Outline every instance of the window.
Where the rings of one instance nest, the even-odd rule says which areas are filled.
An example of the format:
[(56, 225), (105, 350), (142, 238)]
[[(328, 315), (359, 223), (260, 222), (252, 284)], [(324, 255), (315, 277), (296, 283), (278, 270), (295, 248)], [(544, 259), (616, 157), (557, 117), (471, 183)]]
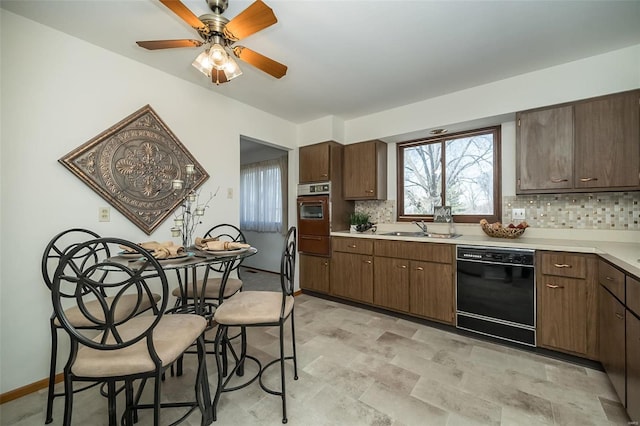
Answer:
[(240, 173), (241, 198), (240, 203), (240, 226), (243, 231), (272, 232), (282, 232), (284, 222), (283, 218), (284, 204), (286, 200), (287, 164), (287, 157), (283, 156), (277, 159), (242, 165)]
[(397, 147), (398, 151), (398, 220), (432, 220), (435, 206), (444, 205), (451, 206), (455, 222), (477, 222), (484, 217), (491, 222), (499, 220), (501, 216), (500, 171), (500, 127), (493, 127), (425, 139), (399, 143)]

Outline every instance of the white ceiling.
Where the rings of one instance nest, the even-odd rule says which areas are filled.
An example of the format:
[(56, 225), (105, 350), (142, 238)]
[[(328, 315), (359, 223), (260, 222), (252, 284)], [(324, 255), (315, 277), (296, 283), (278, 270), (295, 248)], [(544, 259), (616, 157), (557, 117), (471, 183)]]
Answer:
[[(1, 5), (5, 9), (155, 68), (296, 123), (305, 122), (332, 114), (346, 120), (528, 72), (622, 48), (640, 43), (640, 0), (576, 1), (509, 1), (299, 0), (265, 0), (278, 17), (278, 23), (238, 43), (288, 65), (288, 74), (279, 81), (240, 61), (244, 75), (226, 84), (215, 86), (190, 64), (205, 47), (147, 51), (134, 44), (138, 40), (199, 38), (198, 34), (157, 0), (24, 0), (14, 1), (2, 0)], [(230, 4), (224, 15), (231, 19), (253, 2), (249, 0), (229, 0)], [(210, 13), (205, 0), (182, 0), (197, 15)]]

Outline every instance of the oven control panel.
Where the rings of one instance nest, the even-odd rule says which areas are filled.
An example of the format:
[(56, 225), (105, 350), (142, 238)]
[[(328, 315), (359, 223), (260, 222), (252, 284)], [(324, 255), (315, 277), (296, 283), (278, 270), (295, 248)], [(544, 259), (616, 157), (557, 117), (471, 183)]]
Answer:
[(330, 194), (331, 186), (331, 182), (320, 182), (322, 183), (300, 184), (298, 186), (298, 196), (321, 195), (325, 195)]

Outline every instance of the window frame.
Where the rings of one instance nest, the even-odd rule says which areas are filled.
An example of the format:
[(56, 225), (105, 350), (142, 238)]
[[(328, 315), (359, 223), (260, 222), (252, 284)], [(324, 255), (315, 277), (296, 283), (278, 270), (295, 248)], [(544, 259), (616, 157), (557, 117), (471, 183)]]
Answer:
[(397, 222), (404, 222), (422, 220), (433, 223), (433, 214), (427, 215), (412, 215), (404, 213), (404, 149), (423, 145), (439, 143), (441, 147), (442, 187), (446, 197), (446, 190), (445, 186), (446, 180), (446, 141), (460, 138), (486, 134), (493, 134), (493, 215), (453, 215), (454, 223), (477, 223), (483, 218), (490, 222), (500, 221), (502, 216), (502, 200), (501, 189), (502, 185), (501, 148), (501, 125), (444, 134), (402, 142), (396, 143), (396, 156), (397, 160), (396, 169), (397, 191)]

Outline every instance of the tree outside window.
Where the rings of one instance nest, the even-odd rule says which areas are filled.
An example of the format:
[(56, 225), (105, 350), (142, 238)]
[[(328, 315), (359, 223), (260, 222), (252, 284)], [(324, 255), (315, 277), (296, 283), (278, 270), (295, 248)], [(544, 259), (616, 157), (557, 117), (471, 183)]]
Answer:
[(501, 213), (500, 192), (500, 127), (488, 128), (402, 143), (398, 143), (398, 220), (432, 220), (435, 206), (448, 205), (452, 207), (452, 212), (455, 222), (478, 222), (483, 218), (492, 221), (500, 220)]

